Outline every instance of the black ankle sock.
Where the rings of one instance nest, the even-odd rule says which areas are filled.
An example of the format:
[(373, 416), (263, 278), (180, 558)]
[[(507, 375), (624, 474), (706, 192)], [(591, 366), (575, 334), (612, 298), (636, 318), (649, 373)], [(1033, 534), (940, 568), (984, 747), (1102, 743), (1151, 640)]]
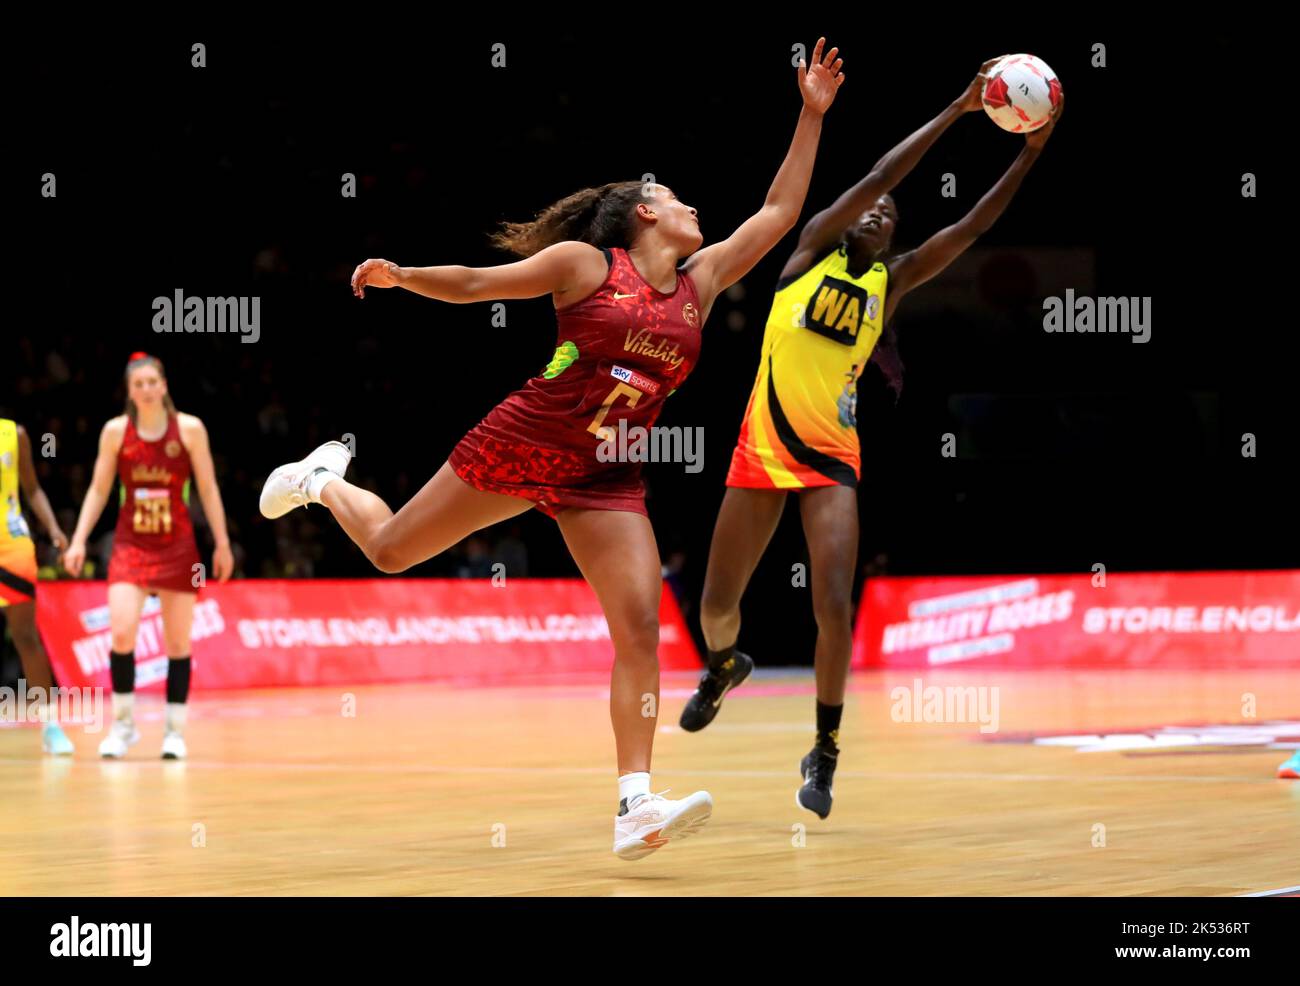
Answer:
[(112, 691), (117, 694), (133, 693), (135, 685), (135, 660), (133, 651), (122, 653), (110, 651), (110, 672)]
[(817, 727), (816, 746), (832, 756), (838, 754), (838, 735), (843, 709), (843, 705), (830, 706), (816, 701), (816, 719)]
[(709, 670), (715, 672), (720, 672), (725, 664), (734, 657), (735, 649), (735, 643), (725, 649), (718, 651), (707, 650), (707, 662)]
[(166, 702), (171, 703), (186, 703), (188, 696), (191, 677), (191, 656), (185, 656), (177, 658), (169, 658), (166, 685)]

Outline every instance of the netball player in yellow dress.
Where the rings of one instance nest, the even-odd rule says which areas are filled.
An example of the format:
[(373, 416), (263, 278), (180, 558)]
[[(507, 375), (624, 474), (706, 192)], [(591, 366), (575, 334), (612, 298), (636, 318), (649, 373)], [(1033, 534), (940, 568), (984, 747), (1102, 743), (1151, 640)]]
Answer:
[(838, 756), (838, 734), (851, 652), (851, 596), (859, 538), (856, 487), (861, 471), (856, 417), (856, 381), (873, 352), (888, 374), (898, 370), (889, 322), (901, 298), (946, 268), (995, 222), (1036, 160), (1060, 115), (1059, 103), (1049, 124), (1027, 135), (1025, 146), (1005, 174), (966, 216), (907, 253), (890, 252), (898, 213), (890, 192), (957, 117), (980, 109), (984, 74), (998, 59), (987, 61), (961, 97), (883, 157), (867, 175), (804, 225), (797, 247), (782, 271), (767, 321), (757, 379), (744, 416), (712, 542), (701, 606), (702, 627), (708, 650), (708, 669), (679, 720), (686, 731), (701, 730), (714, 718), (726, 693), (744, 680), (753, 668), (752, 659), (737, 650), (741, 597), (777, 525), (789, 491), (797, 493), (811, 561), (811, 586), (818, 631), (815, 654), (817, 740), (803, 761), (797, 803), (825, 819), (831, 809), (831, 783)]

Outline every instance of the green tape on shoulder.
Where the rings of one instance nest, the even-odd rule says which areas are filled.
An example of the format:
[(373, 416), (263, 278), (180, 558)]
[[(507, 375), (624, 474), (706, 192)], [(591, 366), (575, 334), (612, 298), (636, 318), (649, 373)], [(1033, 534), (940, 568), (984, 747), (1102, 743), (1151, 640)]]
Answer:
[(554, 356), (542, 374), (545, 379), (553, 379), (578, 360), (580, 354), (577, 346), (571, 341), (564, 341), (556, 348)]

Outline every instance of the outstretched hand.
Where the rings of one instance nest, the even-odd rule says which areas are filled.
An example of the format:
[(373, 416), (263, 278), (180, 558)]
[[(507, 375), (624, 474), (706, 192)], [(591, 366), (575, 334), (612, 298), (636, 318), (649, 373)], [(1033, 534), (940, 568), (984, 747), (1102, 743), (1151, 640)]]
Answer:
[(844, 82), (844, 76), (840, 71), (842, 59), (837, 58), (838, 48), (832, 48), (823, 59), (822, 52), (826, 41), (824, 37), (818, 39), (813, 54), (811, 68), (807, 68), (801, 57), (798, 67), (798, 80), (804, 103), (807, 108), (818, 113), (824, 113), (832, 103), (839, 87)]
[(988, 78), (988, 73), (996, 63), (1007, 57), (1007, 55), (1000, 55), (988, 60), (981, 65), (973, 81), (969, 84), (965, 93), (957, 101), (960, 109), (965, 112), (969, 112), (982, 109), (983, 90)]
[(1046, 143), (1063, 113), (1065, 95), (1061, 91), (1057, 105), (1053, 110), (1047, 123), (1026, 135), (1026, 145), (1032, 148), (1039, 149)]
[(356, 297), (363, 298), (365, 287), (386, 288), (396, 286), (398, 282), (395, 272), (397, 265), (382, 259), (368, 259), (356, 267), (351, 278), (351, 289)]

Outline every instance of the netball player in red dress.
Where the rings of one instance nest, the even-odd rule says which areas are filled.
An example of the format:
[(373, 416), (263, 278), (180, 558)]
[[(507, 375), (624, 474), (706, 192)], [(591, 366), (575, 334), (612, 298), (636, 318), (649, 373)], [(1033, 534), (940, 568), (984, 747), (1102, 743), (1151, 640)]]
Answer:
[(200, 418), (177, 412), (169, 394), (161, 361), (139, 351), (131, 356), (126, 369), (127, 411), (104, 425), (91, 481), (64, 563), (69, 573), (81, 572), (88, 538), (107, 502), (115, 475), (120, 481), (121, 499), (108, 575), (108, 589), (114, 722), (100, 748), (100, 756), (120, 759), (140, 737), (134, 723), (135, 643), (143, 605), (150, 594), (159, 596), (168, 664), (166, 718), (162, 757), (181, 760), (187, 754), (183, 734), (191, 673), (190, 642), (194, 605), (201, 582), (199, 557), (188, 507), (191, 480), (196, 487), (216, 541), (211, 575), (223, 583), (231, 576), (233, 560), (206, 430)]
[(614, 853), (635, 860), (702, 827), (711, 813), (712, 799), (703, 790), (676, 802), (651, 793), (649, 771), (657, 718), (644, 715), (646, 695), (658, 696), (658, 618), (662, 587), (660, 557), (646, 512), (639, 463), (601, 461), (596, 450), (623, 420), (629, 427), (653, 425), (668, 394), (683, 382), (698, 358), (701, 329), (718, 294), (739, 279), (795, 225), (806, 196), (824, 114), (843, 79), (835, 48), (822, 58), (824, 39), (818, 41), (809, 70), (800, 62), (797, 74), (804, 104), (790, 148), (761, 209), (725, 240), (704, 249), (696, 212), (663, 186), (624, 182), (583, 190), (547, 208), (532, 223), (508, 224), (496, 242), (525, 259), (505, 266), (478, 269), (455, 266), (408, 268), (372, 258), (357, 266), (351, 285), (359, 298), (367, 287), (402, 287), (437, 300), (459, 303), (552, 296), (559, 328), (556, 356), (545, 370), (507, 398), (464, 438), (434, 477), (395, 515), (378, 497), (343, 480), (350, 452), (338, 442), (322, 446), (301, 462), (285, 465), (270, 475), (262, 494), (262, 512), (272, 518), (306, 503), (323, 503), (372, 562), (384, 572), (400, 572), (455, 545), (470, 533), (536, 507), (556, 519), (574, 559), (602, 603), (615, 651), (610, 703), (618, 760), (620, 807), (615, 823)]

